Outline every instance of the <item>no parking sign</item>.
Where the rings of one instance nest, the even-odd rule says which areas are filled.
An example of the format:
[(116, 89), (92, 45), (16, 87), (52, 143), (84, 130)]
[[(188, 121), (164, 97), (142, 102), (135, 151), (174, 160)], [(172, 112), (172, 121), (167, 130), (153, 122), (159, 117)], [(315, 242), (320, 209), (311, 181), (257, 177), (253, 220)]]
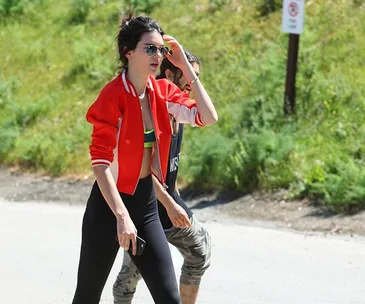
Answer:
[(283, 32), (287, 33), (296, 34), (300, 34), (303, 32), (304, 18), (304, 0), (284, 0), (283, 3), (283, 7), (282, 28)]

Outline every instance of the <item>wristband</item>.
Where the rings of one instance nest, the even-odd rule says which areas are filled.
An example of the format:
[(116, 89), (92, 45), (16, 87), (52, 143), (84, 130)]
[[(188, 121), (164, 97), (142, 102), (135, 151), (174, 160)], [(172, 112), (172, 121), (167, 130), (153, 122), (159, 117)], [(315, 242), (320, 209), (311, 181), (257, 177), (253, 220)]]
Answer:
[(199, 79), (198, 75), (196, 78), (188, 82), (189, 86), (190, 85), (194, 83), (199, 80)]

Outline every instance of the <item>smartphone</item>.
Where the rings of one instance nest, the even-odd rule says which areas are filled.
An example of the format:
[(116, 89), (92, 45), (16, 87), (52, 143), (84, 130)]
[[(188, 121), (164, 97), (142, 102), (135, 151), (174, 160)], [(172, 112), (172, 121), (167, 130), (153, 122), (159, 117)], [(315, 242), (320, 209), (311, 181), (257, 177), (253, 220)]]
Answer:
[[(141, 256), (143, 252), (146, 245), (146, 243), (143, 239), (138, 236), (136, 236), (136, 247), (137, 245), (136, 255)], [(128, 251), (132, 254), (132, 241), (130, 244), (130, 247)]]
[[(143, 239), (138, 236), (136, 236), (136, 244), (137, 246), (136, 255), (141, 256), (143, 252), (146, 245), (146, 243)], [(131, 241), (130, 246), (128, 252), (130, 252), (132, 255), (132, 243)], [(118, 237), (116, 237), (116, 241), (119, 242), (118, 239)]]

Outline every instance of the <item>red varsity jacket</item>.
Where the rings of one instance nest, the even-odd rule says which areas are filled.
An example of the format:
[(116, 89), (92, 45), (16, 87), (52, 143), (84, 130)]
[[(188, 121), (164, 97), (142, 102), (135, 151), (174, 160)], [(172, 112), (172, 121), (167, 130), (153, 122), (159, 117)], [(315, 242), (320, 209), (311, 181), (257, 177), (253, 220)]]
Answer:
[[(88, 110), (86, 117), (87, 121), (93, 124), (92, 139), (90, 151), (92, 166), (109, 166), (117, 186), (119, 192), (133, 194), (138, 183), (142, 164), (144, 145), (144, 130), (139, 98), (133, 85), (126, 77), (125, 70), (103, 88), (98, 97)], [(182, 92), (176, 85), (165, 79), (157, 80), (150, 76), (147, 87), (156, 138), (153, 148), (151, 163), (151, 170), (161, 183), (165, 183), (171, 137), (171, 128), (169, 120), (169, 112), (180, 123), (187, 123), (193, 126), (203, 126), (204, 124), (200, 115), (197, 110), (195, 101), (190, 98), (188, 92)]]

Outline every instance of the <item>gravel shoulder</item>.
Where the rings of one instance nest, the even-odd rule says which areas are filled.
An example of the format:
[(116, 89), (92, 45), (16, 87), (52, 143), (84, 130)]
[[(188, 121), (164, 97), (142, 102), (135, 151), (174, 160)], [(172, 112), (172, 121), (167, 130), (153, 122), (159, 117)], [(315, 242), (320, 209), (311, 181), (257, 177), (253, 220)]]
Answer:
[[(240, 223), (249, 225), (294, 230), (312, 233), (318, 233), (332, 235), (365, 236), (365, 210), (352, 215), (334, 214), (320, 207), (311, 205), (307, 200), (295, 201), (285, 201), (286, 192), (282, 191), (272, 194), (253, 194), (236, 197), (231, 197), (227, 195), (219, 195), (213, 194), (209, 195), (191, 196), (183, 195), (184, 199), (201, 221), (208, 222), (215, 222)], [(0, 199), (12, 202), (24, 202), (28, 201), (39, 202), (48, 202), (70, 204), (85, 204), (93, 182), (92, 178), (54, 178), (47, 176), (26, 173), (12, 169), (0, 168)]]

